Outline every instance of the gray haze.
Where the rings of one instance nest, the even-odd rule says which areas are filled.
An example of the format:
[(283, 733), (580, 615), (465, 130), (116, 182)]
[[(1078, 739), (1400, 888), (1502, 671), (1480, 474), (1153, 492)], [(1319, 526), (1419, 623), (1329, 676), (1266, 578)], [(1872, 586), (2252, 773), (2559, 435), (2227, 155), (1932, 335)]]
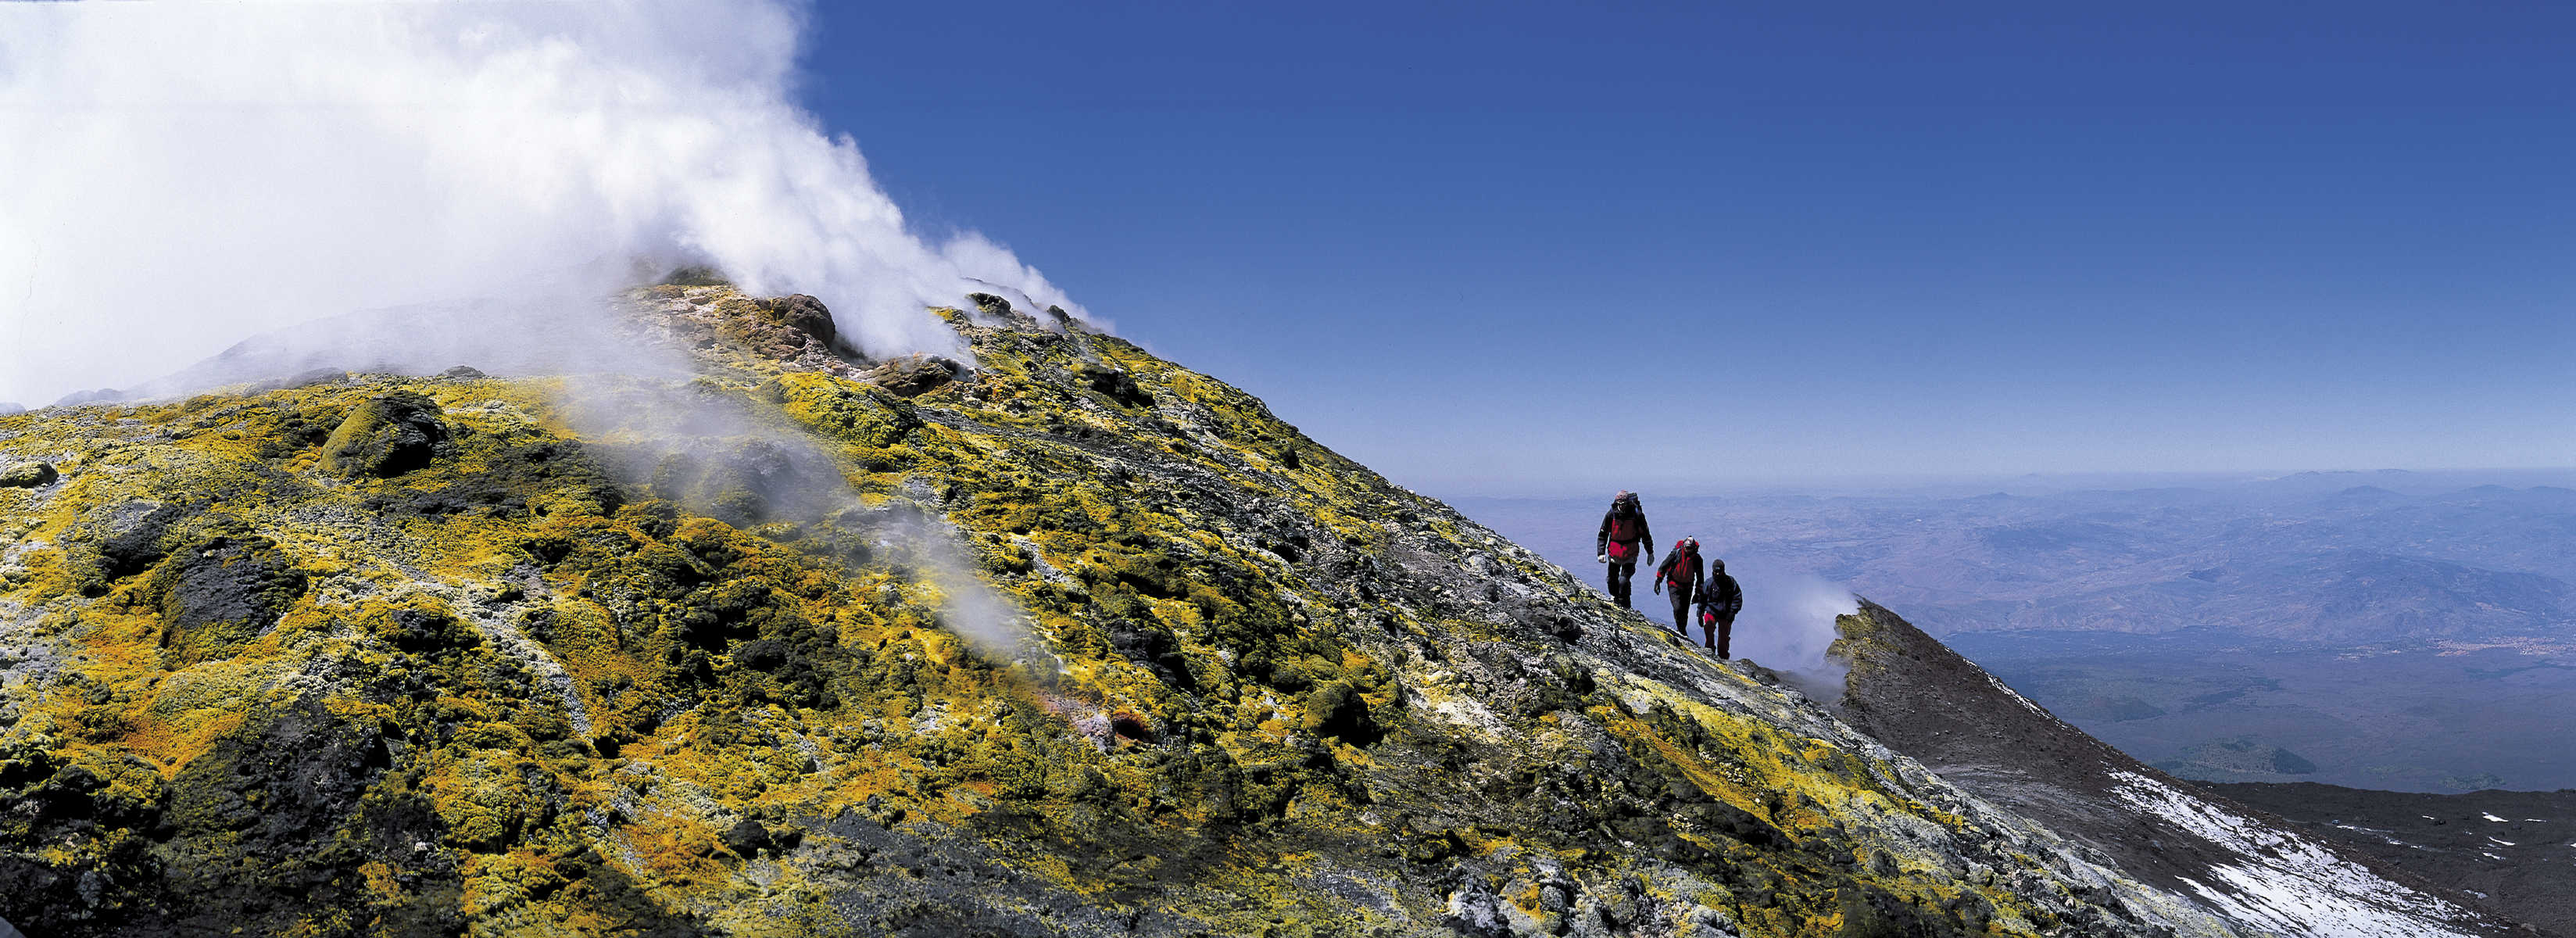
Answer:
[[(1756, 659), (1793, 653), (1764, 643), (1804, 646), (1815, 616), (1757, 620), (1755, 611), (1795, 607), (1816, 581), (1844, 584), (1928, 629), (2062, 717), (2141, 758), (2191, 778), (2313, 782), (2426, 791), (2576, 787), (2576, 754), (2562, 734), (2576, 719), (2576, 469), (2484, 472), (2313, 472), (2266, 478), (2235, 476), (2034, 477), (1666, 497), (1646, 488), (1645, 506), (1659, 539), (1695, 536), (1742, 580), (1748, 601), (1739, 639)], [(1568, 568), (1591, 577), (1591, 542), (1608, 494), (1542, 499), (1454, 499), (1459, 509)]]

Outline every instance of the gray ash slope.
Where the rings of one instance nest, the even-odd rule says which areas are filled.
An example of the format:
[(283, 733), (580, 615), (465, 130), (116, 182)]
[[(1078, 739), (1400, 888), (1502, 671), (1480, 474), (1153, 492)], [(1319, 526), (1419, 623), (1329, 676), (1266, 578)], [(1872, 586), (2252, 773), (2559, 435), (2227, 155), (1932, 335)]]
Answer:
[(2252, 933), (2327, 938), (2369, 935), (2540, 935), (2549, 933), (2498, 914), (2484, 901), (2383, 862), (2370, 853), (2304, 833), (2299, 826), (2171, 778), (2070, 726), (1884, 608), (1864, 601), (1858, 613), (1842, 617), (1832, 654), (1852, 665), (1838, 711), (1852, 725), (1979, 797), (2043, 823), (2135, 878), (2190, 896)]
[(2287, 818), (2305, 832), (2414, 875), (2467, 894), (2500, 913), (2560, 934), (2576, 934), (2576, 790), (2541, 792), (2491, 790), (2457, 794), (2391, 792), (2311, 783), (2203, 784), (2205, 791)]

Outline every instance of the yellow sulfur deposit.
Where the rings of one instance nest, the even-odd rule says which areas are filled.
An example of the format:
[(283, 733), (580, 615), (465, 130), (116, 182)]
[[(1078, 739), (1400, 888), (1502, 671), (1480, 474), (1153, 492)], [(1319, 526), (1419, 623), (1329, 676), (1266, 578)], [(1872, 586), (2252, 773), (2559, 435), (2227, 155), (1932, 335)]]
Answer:
[(796, 301), (760, 301), (714, 285), (651, 287), (627, 297), (641, 337), (689, 350), (693, 378), (378, 376), (129, 406), (93, 405), (0, 417), (0, 464), (48, 462), (60, 478), (0, 493), (0, 915), (33, 934), (550, 935), (826, 934), (1613, 935), (2219, 934), (2223, 929), (2080, 857), (2042, 829), (1973, 801), (1792, 693), (1684, 649), (1519, 547), (1315, 444), (1245, 393), (1111, 337), (992, 301), (948, 311), (973, 359), (857, 361)]

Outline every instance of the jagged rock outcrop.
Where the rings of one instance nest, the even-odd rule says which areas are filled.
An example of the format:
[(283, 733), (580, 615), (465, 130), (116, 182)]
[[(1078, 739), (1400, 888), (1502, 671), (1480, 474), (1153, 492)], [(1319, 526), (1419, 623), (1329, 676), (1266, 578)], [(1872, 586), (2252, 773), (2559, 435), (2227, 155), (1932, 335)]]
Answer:
[(2474, 910), (2482, 905), (2355, 851), (2336, 848), (2281, 821), (2166, 775), (2073, 728), (1883, 607), (1865, 601), (1857, 612), (1838, 619), (1840, 636), (1830, 653), (1852, 664), (1836, 708), (1855, 726), (1979, 797), (2040, 822), (2129, 874), (2201, 900), (2252, 932), (2321, 938), (2363, 935), (2530, 935), (2534, 930)]
[[(1053, 313), (947, 310), (976, 366), (907, 395), (860, 378), (873, 363), (726, 285), (662, 284), (631, 296), (629, 334), (690, 359), (693, 373), (526, 378), (355, 376), (341, 382), (0, 417), (0, 459), (48, 458), (69, 471), (58, 485), (0, 496), (0, 916), (43, 935), (376, 934), (2184, 935), (2238, 934), (2228, 918), (1943, 779), (1750, 666), (1722, 666), (1490, 531), (1313, 443), (1250, 396)], [(433, 413), (445, 432), (402, 472), (351, 471), (351, 446)]]
[(971, 370), (961, 363), (943, 356), (917, 354), (895, 358), (858, 375), (861, 380), (905, 397), (913, 397), (969, 375)]
[(346, 478), (363, 475), (390, 478), (428, 465), (449, 433), (437, 402), (414, 391), (398, 390), (365, 400), (352, 408), (323, 445), (320, 464), (326, 471)]
[(59, 473), (51, 463), (40, 461), (0, 464), (0, 487), (33, 488), (51, 484), (58, 479)]
[(2231, 802), (2274, 814), (2295, 823), (2302, 834), (2334, 843), (2338, 853), (2368, 855), (2381, 864), (2444, 886), (2467, 903), (2563, 935), (2576, 933), (2576, 864), (2565, 861), (2573, 844), (2563, 835), (2576, 825), (2576, 788), (2553, 791), (2486, 790), (2455, 794), (2368, 790), (2304, 783), (2200, 783), (2198, 787)]

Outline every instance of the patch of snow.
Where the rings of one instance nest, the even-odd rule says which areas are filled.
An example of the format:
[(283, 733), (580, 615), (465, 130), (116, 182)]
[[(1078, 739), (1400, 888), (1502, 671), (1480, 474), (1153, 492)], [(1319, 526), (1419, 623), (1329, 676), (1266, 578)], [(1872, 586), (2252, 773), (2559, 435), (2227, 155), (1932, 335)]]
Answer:
[(2486, 820), (2492, 822), (2506, 822), (2507, 819), (2488, 813), (2482, 812), (2481, 816)]
[(2501, 861), (2505, 860), (2505, 858), (2494, 853), (2481, 851), (2481, 855), (2493, 860)]
[(2135, 772), (2112, 772), (2116, 797), (2142, 812), (2165, 820), (2241, 857), (2241, 862), (2215, 864), (2208, 870), (2215, 884), (2182, 878), (2211, 908), (2256, 929), (2305, 938), (2355, 938), (2368, 935), (2395, 938), (2443, 938), (2470, 934), (2447, 923), (2472, 919), (2464, 909), (2392, 882), (2300, 835), (2260, 823)]
[(2488, 839), (2492, 842), (2499, 845), (2508, 847), (2517, 846), (2516, 843), (2489, 836)]
[(2047, 712), (2036, 704), (2004, 684), (1998, 679), (1987, 673), (1986, 678), (1993, 687), (2006, 695), (2034, 714), (2048, 716)]

